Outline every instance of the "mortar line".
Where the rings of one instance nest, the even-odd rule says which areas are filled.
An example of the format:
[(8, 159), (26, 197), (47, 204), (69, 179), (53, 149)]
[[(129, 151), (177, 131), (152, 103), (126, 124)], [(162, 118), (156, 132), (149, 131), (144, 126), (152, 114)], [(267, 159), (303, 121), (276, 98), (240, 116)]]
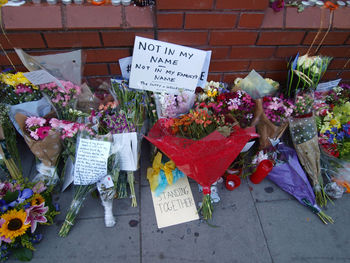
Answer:
[[(267, 238), (263, 227), (262, 224), (261, 220), (260, 215), (256, 206), (256, 201), (255, 203), (254, 198), (252, 194), (252, 191), (249, 190), (254, 206), (257, 214), (261, 229), (264, 237), (268, 252), (270, 256), (271, 260), (272, 263), (274, 263), (274, 261), (272, 257), (269, 245), (267, 241)], [(249, 187), (249, 184), (248, 185)]]

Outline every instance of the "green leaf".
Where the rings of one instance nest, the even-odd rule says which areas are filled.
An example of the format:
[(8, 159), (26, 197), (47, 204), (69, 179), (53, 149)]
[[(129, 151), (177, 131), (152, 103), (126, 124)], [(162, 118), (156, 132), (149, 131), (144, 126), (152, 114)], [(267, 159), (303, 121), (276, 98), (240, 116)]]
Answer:
[(17, 200), (17, 199), (19, 195), (19, 191), (11, 192), (12, 191), (7, 191), (6, 195), (4, 197), (5, 202), (8, 204), (16, 200)]
[(15, 249), (12, 251), (14, 256), (19, 260), (22, 261), (30, 261), (33, 257), (33, 253), (30, 249), (26, 248), (17, 248), (19, 249)]

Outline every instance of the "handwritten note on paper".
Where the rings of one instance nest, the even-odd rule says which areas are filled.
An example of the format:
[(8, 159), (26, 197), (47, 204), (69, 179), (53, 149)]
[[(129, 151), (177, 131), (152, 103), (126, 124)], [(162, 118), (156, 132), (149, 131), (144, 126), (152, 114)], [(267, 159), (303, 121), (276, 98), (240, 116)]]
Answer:
[(132, 62), (132, 56), (128, 56), (130, 57), (124, 57), (126, 58), (119, 59), (119, 63), (123, 79), (129, 79), (130, 77), (131, 68)]
[(152, 196), (157, 222), (158, 228), (162, 228), (199, 219), (196, 206), (193, 197), (192, 193), (187, 177), (186, 177), (181, 178), (173, 184), (166, 187), (165, 191), (157, 198), (152, 191)]
[(23, 74), (29, 81), (35, 85), (39, 85), (49, 83), (54, 82), (59, 86), (63, 88), (64, 88), (62, 84), (61, 84), (59, 80), (46, 71), (44, 70), (38, 70), (36, 71), (35, 71), (24, 73)]
[(109, 155), (111, 143), (110, 142), (85, 139), (80, 138), (79, 142), (74, 169), (74, 185), (86, 185), (95, 183), (107, 174), (107, 163)]
[(203, 68), (204, 62), (207, 55), (206, 51), (191, 48), (164, 42), (140, 37), (136, 37), (134, 45), (129, 85), (131, 88), (138, 89), (176, 94), (181, 91), (189, 93), (194, 93)]

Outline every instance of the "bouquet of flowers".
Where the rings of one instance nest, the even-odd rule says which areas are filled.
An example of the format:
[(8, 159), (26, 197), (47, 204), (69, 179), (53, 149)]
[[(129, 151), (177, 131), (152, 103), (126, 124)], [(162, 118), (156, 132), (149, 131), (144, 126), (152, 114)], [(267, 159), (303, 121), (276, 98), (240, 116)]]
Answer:
[(68, 118), (72, 115), (69, 112), (70, 109), (75, 109), (77, 101), (77, 99), (81, 92), (80, 86), (76, 85), (69, 81), (65, 81), (61, 80), (59, 85), (54, 82), (40, 85), (40, 91), (48, 97), (54, 108), (56, 112), (59, 119), (66, 120), (71, 120)]
[(326, 176), (341, 185), (347, 187), (350, 182), (350, 177), (347, 175), (350, 170), (350, 95), (350, 85), (342, 84), (327, 92), (316, 94), (318, 101), (319, 102), (315, 104), (317, 128), (319, 133), (319, 141), (321, 149), (321, 160), (322, 170)]
[(112, 147), (111, 152), (120, 156), (125, 156), (130, 162), (129, 166), (124, 164), (119, 168), (128, 172), (120, 172), (115, 180), (118, 191), (118, 198), (123, 198), (127, 197), (127, 192), (126, 185), (129, 183), (132, 200), (132, 207), (137, 207), (136, 195), (134, 187), (134, 180), (133, 171), (137, 169), (138, 164), (137, 163), (138, 156), (133, 155), (137, 150), (138, 145), (133, 145), (133, 137), (137, 142), (136, 125), (128, 119), (125, 112), (116, 108), (116, 102), (108, 103), (104, 106), (100, 104), (100, 110), (97, 115), (98, 121), (98, 133), (101, 135), (111, 134), (113, 137)]
[(11, 254), (18, 259), (24, 261), (32, 260), (34, 248), (34, 244), (40, 242), (43, 235), (36, 232), (38, 224), (51, 225), (58, 212), (52, 202), (51, 193), (52, 188), (47, 188), (43, 182), (31, 183), (28, 182), (24, 183), (6, 181), (0, 183), (0, 204), (1, 208), (0, 217), (0, 231), (1, 247), (0, 260), (4, 262)]
[(205, 86), (204, 90), (198, 92), (197, 97), (196, 108), (206, 108), (208, 109), (219, 118), (224, 118), (226, 122), (233, 123), (239, 123), (240, 126), (244, 128), (250, 125), (253, 118), (253, 111), (255, 103), (251, 97), (247, 92), (241, 90), (233, 91), (228, 90), (220, 83), (211, 81)]
[(32, 153), (42, 162), (36, 166), (39, 173), (34, 180), (43, 180), (48, 181), (49, 184), (56, 184), (58, 180), (58, 176), (56, 171), (56, 167), (57, 161), (61, 151), (60, 135), (58, 131), (54, 130), (50, 123), (49, 119), (33, 116), (28, 117), (22, 114), (17, 113), (15, 117), (18, 124), (23, 133), (23, 136)]
[(308, 89), (315, 89), (320, 81), (323, 75), (326, 71), (329, 64), (332, 59), (331, 57), (321, 56), (310, 56), (306, 55), (300, 56), (298, 54), (291, 65), (288, 74), (287, 88), (285, 91), (285, 95), (288, 97), (294, 97), (296, 92), (302, 92)]
[(150, 131), (146, 138), (168, 156), (176, 165), (178, 169), (201, 185), (203, 189), (204, 198), (200, 209), (205, 220), (211, 219), (213, 209), (210, 196), (210, 186), (221, 177), (229, 166), (238, 155), (248, 141), (257, 136), (237, 126), (231, 127), (221, 128), (221, 132), (225, 133), (226, 137), (215, 129), (219, 127), (222, 122), (218, 121), (205, 110), (195, 110), (176, 119), (160, 119)]
[(40, 92), (38, 87), (34, 85), (24, 76), (22, 72), (12, 73), (6, 73), (4, 72), (0, 74), (0, 97), (2, 98), (2, 102), (6, 104), (13, 105), (31, 101), (39, 100), (43, 96)]
[[(134, 125), (137, 138), (137, 145), (133, 147), (137, 147), (137, 157), (136, 163), (138, 164), (141, 147), (142, 134), (144, 134), (146, 126), (145, 122), (147, 114), (148, 104), (150, 104), (150, 99), (148, 95), (145, 91), (134, 90), (128, 87), (127, 81), (112, 80), (112, 84), (111, 93), (118, 105), (117, 108), (119, 114), (125, 114), (128, 123)], [(129, 183), (131, 193), (135, 193), (134, 186), (134, 171), (138, 169), (136, 168), (132, 169), (128, 169), (127, 172), (128, 183)], [(137, 205), (136, 200), (136, 196), (132, 194), (132, 206), (134, 207)], [(121, 166), (122, 172), (124, 170)]]
[(274, 97), (268, 96), (263, 98), (263, 105), (264, 112), (267, 118), (274, 124), (278, 126), (282, 125), (292, 114), (294, 110), (294, 107), (293, 102), (287, 99), (284, 99), (282, 95), (279, 97)]
[(272, 181), (282, 189), (288, 193), (294, 196), (300, 203), (309, 208), (321, 219), (323, 223), (334, 223), (333, 219), (325, 214), (319, 207), (316, 203), (314, 193), (306, 176), (304, 171), (298, 162), (298, 158), (296, 153), (293, 149), (288, 147), (281, 143), (277, 145), (276, 150), (277, 156), (275, 165), (271, 172), (268, 174), (267, 178)]

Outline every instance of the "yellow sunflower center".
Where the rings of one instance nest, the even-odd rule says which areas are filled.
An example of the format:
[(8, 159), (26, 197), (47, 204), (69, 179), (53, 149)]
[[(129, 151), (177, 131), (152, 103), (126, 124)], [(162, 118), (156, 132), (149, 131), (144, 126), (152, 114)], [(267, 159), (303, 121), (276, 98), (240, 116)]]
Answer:
[(15, 231), (21, 228), (23, 224), (21, 220), (17, 218), (13, 218), (15, 219), (11, 219), (8, 224), (8, 229), (12, 231)]

